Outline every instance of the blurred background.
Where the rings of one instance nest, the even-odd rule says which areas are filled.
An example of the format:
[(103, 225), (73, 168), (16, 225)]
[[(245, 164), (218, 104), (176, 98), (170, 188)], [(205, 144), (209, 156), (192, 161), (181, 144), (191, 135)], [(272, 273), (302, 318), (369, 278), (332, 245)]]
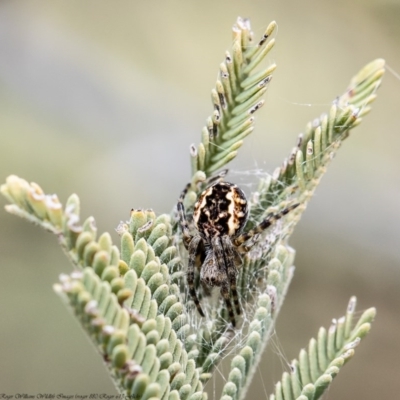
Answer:
[[(12, 173), (41, 185), (47, 193), (57, 193), (63, 204), (71, 193), (78, 193), (82, 204), (81, 218), (94, 215), (100, 232), (109, 231), (118, 243), (114, 228), (129, 217), (130, 208), (152, 208), (158, 213), (169, 212), (190, 175), (188, 145), (199, 142), (205, 119), (211, 112), (210, 91), (215, 83), (219, 65), (231, 43), (231, 27), (238, 16), (249, 17), (257, 39), (272, 19), (278, 21), (277, 44), (267, 61), (279, 64), (262, 110), (257, 115), (256, 129), (230, 167), (240, 175), (258, 168), (272, 172), (288, 154), (306, 123), (328, 109), (332, 100), (344, 91), (351, 77), (366, 63), (381, 56), (390, 66), (371, 113), (342, 146), (290, 242), (297, 251), (295, 276), (277, 323), (274, 341), (262, 362), (248, 398), (264, 399), (287, 366), (322, 325), (328, 327), (332, 318), (343, 316), (350, 295), (358, 296), (358, 312), (374, 305), (379, 310), (372, 331), (334, 382), (324, 399), (395, 399), (400, 391), (400, 253), (399, 248), (400, 150), (400, 4), (399, 0), (310, 1), (285, 0), (196, 2), (170, 1), (157, 2), (121, 1), (1, 1), (0, 6), (0, 180)], [(60, 274), (72, 270), (53, 236), (0, 210), (0, 390), (8, 394), (62, 393), (67, 394), (116, 393), (99, 357), (77, 323), (51, 289)], [(208, 385), (211, 400), (219, 393), (219, 378)], [(250, 173), (246, 184), (258, 180)]]

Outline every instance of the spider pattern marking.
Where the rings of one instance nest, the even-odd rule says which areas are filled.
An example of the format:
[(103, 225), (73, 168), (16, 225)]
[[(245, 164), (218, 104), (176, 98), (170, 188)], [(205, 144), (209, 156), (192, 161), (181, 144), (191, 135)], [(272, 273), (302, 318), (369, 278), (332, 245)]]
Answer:
[[(200, 315), (204, 317), (204, 313), (196, 294), (194, 277), (197, 257), (199, 256), (201, 261), (200, 272), (200, 281), (209, 286), (217, 286), (221, 288), (221, 294), (225, 302), (231, 324), (236, 327), (235, 313), (240, 315), (241, 311), (236, 284), (238, 269), (242, 261), (241, 255), (249, 251), (249, 246), (246, 246), (246, 242), (269, 227), (273, 222), (277, 221), (299, 205), (295, 204), (290, 206), (275, 214), (270, 214), (258, 225), (246, 233), (242, 233), (248, 218), (248, 206), (244, 192), (234, 184), (218, 180), (203, 191), (194, 206), (193, 219), (196, 230), (194, 236), (190, 233), (183, 202), (191, 183), (187, 184), (180, 197), (177, 206), (180, 224), (183, 236), (183, 243), (189, 254), (187, 273), (187, 282), (190, 296), (193, 300)], [(235, 311), (233, 309), (231, 300), (233, 300)]]

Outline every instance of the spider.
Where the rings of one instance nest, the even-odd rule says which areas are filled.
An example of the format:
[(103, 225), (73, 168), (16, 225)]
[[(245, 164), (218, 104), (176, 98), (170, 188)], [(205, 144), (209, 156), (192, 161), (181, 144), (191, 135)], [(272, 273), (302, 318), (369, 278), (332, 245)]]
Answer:
[[(239, 187), (232, 183), (221, 181), (217, 181), (205, 189), (200, 195), (194, 207), (193, 217), (196, 233), (191, 235), (185, 213), (183, 202), (191, 184), (187, 184), (182, 192), (177, 205), (179, 220), (183, 236), (183, 243), (189, 254), (187, 274), (187, 281), (189, 292), (200, 315), (204, 317), (204, 313), (196, 293), (194, 280), (196, 260), (199, 255), (201, 261), (200, 272), (200, 281), (209, 286), (217, 286), (221, 288), (221, 295), (225, 301), (230, 321), (234, 328), (236, 324), (235, 315), (240, 315), (241, 311), (236, 284), (238, 269), (242, 262), (241, 255), (246, 253), (253, 244), (247, 246), (246, 242), (269, 227), (273, 222), (277, 221), (299, 205), (294, 204), (275, 214), (270, 214), (254, 228), (245, 233), (241, 233), (248, 219), (248, 209), (247, 200), (244, 193)], [(234, 301), (235, 314), (233, 310), (231, 299)]]

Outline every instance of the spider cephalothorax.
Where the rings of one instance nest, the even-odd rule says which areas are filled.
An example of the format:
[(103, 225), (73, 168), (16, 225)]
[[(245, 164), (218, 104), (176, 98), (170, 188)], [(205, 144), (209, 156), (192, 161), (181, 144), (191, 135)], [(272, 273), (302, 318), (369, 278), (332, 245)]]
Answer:
[(202, 261), (200, 268), (200, 281), (208, 285), (221, 287), (221, 293), (225, 301), (231, 323), (235, 327), (235, 314), (233, 310), (231, 299), (233, 300), (235, 311), (238, 316), (241, 312), (236, 285), (238, 269), (241, 263), (241, 255), (248, 251), (247, 241), (266, 229), (275, 221), (281, 218), (299, 204), (295, 204), (275, 214), (270, 214), (257, 226), (246, 233), (241, 233), (248, 219), (248, 210), (246, 197), (242, 190), (232, 183), (218, 181), (207, 188), (201, 193), (194, 207), (193, 220), (197, 232), (193, 236), (190, 233), (183, 204), (184, 198), (191, 184), (187, 185), (181, 194), (178, 204), (178, 208), (180, 223), (183, 234), (183, 242), (189, 253), (189, 257), (187, 273), (187, 281), (190, 294), (200, 314), (205, 316), (196, 294), (194, 278), (196, 259), (199, 254)]

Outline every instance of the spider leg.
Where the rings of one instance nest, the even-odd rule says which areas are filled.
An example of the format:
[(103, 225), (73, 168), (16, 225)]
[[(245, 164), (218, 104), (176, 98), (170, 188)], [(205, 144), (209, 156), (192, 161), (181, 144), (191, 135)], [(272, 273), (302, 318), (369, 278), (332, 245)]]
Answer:
[(224, 250), (226, 270), (229, 282), (230, 289), (232, 297), (235, 307), (236, 314), (239, 315), (241, 314), (241, 309), (238, 296), (236, 279), (237, 277), (237, 272), (236, 265), (238, 261), (238, 254), (233, 251), (233, 245), (229, 236), (223, 236), (221, 239), (222, 245)]
[(203, 318), (205, 315), (202, 309), (196, 293), (194, 282), (194, 276), (196, 260), (199, 244), (201, 240), (201, 236), (195, 236), (191, 241), (188, 248), (189, 256), (187, 275), (187, 281), (190, 295), (193, 300), (198, 311)]
[(180, 196), (178, 200), (177, 206), (177, 210), (178, 212), (180, 225), (182, 232), (183, 238), (183, 242), (186, 249), (190, 248), (189, 247), (189, 244), (191, 240), (191, 237), (188, 224), (185, 213), (185, 209), (183, 203), (185, 197), (188, 191), (191, 186), (191, 183), (188, 183), (185, 187)]
[(241, 312), (236, 287), (236, 279), (237, 271), (234, 262), (234, 255), (231, 242), (228, 236), (223, 236), (223, 240), (217, 237), (213, 241), (213, 249), (219, 269), (228, 279), (220, 279), (217, 286), (221, 286), (221, 294), (225, 301), (230, 321), (234, 328), (236, 325), (235, 316), (231, 301), (231, 294), (235, 305), (236, 312), (239, 316)]
[[(249, 239), (248, 239), (247, 243), (244, 243), (235, 248), (239, 256), (245, 255), (247, 253), (252, 249), (254, 245), (256, 245), (259, 234), (256, 234)], [(236, 246), (236, 241), (235, 244)]]
[(221, 286), (221, 294), (225, 301), (229, 317), (231, 323), (234, 328), (236, 325), (235, 317), (230, 299), (230, 296), (229, 287), (228, 283), (224, 282)]
[(237, 246), (239, 251), (241, 251), (241, 248), (244, 243), (253, 237), (253, 236), (262, 232), (269, 227), (276, 221), (280, 219), (294, 209), (298, 207), (301, 203), (297, 203), (290, 206), (275, 214), (270, 214), (258, 225), (254, 228), (248, 232), (240, 235), (234, 241), (235, 246)]
[(242, 254), (238, 252), (237, 249), (234, 249), (234, 259), (235, 265), (238, 269), (243, 263), (243, 259), (241, 255)]
[(207, 185), (205, 186), (209, 186), (212, 184), (223, 180), (227, 174), (229, 170), (227, 169), (225, 169), (221, 171), (216, 175), (209, 177), (204, 183)]

